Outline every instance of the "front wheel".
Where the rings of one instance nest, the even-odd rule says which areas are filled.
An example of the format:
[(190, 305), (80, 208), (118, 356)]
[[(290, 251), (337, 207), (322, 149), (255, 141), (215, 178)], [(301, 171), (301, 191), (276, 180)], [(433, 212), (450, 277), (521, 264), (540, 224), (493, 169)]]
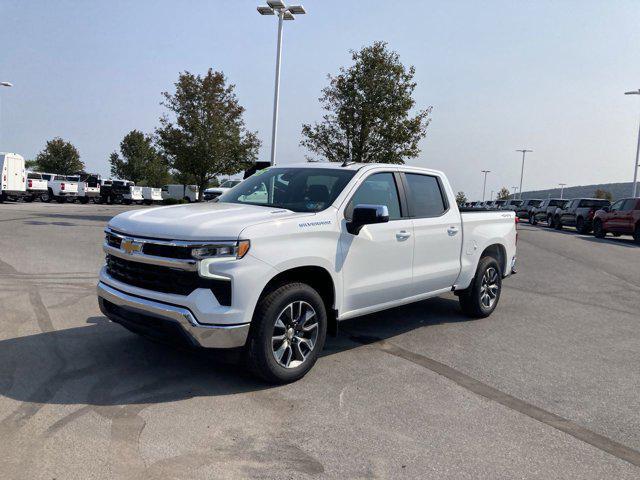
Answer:
[(51, 189), (49, 189), (41, 195), (41, 199), (40, 197), (41, 202), (50, 203), (53, 197), (53, 195)]
[(251, 370), (270, 383), (288, 383), (300, 379), (313, 367), (325, 342), (327, 326), (327, 316), (324, 303), (318, 292), (307, 284), (295, 282), (283, 285), (270, 293), (259, 302), (253, 318), (248, 348), (248, 363)]
[(581, 217), (577, 219), (576, 226), (576, 230), (581, 234), (588, 234), (590, 229), (589, 228), (585, 221), (582, 217)]
[(563, 226), (561, 222), (559, 217), (555, 217), (553, 221), (553, 228), (557, 230), (563, 230)]
[(550, 228), (555, 228), (554, 220), (553, 216), (549, 215), (547, 217), (547, 226)]
[(502, 282), (502, 278), (501, 269), (496, 259), (492, 257), (483, 257), (480, 261), (474, 278), (469, 288), (459, 294), (459, 301), (463, 312), (467, 315), (473, 318), (481, 318), (488, 317), (495, 310), (500, 298)]
[(606, 231), (605, 231), (601, 220), (598, 219), (594, 221), (593, 232), (595, 237), (600, 238), (605, 238), (606, 234)]

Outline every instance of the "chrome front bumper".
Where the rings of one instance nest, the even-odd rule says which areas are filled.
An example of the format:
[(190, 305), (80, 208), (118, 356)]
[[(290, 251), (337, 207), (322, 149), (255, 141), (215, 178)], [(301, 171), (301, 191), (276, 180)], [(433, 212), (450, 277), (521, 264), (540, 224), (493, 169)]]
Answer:
[[(100, 281), (97, 286), (97, 291), (101, 312), (115, 322), (131, 329), (154, 331), (154, 322), (163, 321), (168, 321), (178, 326), (194, 346), (208, 348), (232, 348), (244, 346), (248, 336), (250, 324), (230, 325), (208, 325), (200, 324), (189, 309), (159, 302), (127, 294), (111, 287)], [(134, 325), (140, 328), (130, 328)], [(129, 318), (133, 315), (136, 319)]]

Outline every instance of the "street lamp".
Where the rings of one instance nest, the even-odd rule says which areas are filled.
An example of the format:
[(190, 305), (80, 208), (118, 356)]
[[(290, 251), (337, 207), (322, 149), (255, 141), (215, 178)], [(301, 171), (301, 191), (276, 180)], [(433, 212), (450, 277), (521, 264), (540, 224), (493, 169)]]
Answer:
[(492, 171), (487, 170), (483, 170), (480, 172), (484, 173), (483, 193), (482, 200), (483, 201), (485, 201), (486, 185), (487, 174), (491, 172)]
[(566, 186), (566, 184), (564, 183), (559, 183), (558, 185), (560, 186), (561, 190), (560, 195), (560, 199), (563, 199), (563, 194), (564, 186)]
[(267, 0), (267, 6), (257, 6), (257, 11), (262, 15), (278, 15), (278, 21), (277, 48), (276, 64), (275, 83), (272, 132), (271, 147), (271, 157), (270, 161), (271, 165), (275, 165), (278, 112), (280, 81), (280, 71), (282, 44), (283, 20), (294, 20), (296, 15), (301, 15), (307, 13), (302, 5), (285, 6), (285, 3), (279, 0)]
[(518, 187), (516, 186), (512, 186), (513, 191), (512, 198), (515, 199), (515, 196), (518, 190)]
[[(0, 86), (7, 87), (13, 87), (13, 84), (9, 82), (5, 81), (1, 81), (3, 82), (0, 82)], [(0, 135), (0, 139), (1, 141), (1, 137)], [(0, 119), (1, 121), (1, 117)]]
[[(636, 154), (634, 168), (633, 191), (633, 197), (635, 198), (637, 194), (637, 184), (638, 166), (640, 159), (639, 160), (640, 152), (640, 125), (639, 127), (638, 136), (638, 140)], [(633, 91), (625, 92), (625, 95), (640, 95), (640, 89)]]
[(515, 151), (519, 152), (522, 152), (522, 161), (521, 176), (519, 190), (519, 197), (521, 200), (522, 196), (522, 189), (523, 177), (525, 158), (525, 154), (529, 152), (533, 152), (532, 150), (522, 149), (518, 150)]

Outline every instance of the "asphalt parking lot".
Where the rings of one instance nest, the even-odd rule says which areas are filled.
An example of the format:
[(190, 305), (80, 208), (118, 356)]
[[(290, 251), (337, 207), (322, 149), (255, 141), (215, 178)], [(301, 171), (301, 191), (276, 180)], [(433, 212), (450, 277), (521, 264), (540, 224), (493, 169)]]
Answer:
[(605, 240), (521, 224), (519, 245), (520, 273), (506, 282), (498, 310), (488, 319), (470, 321), (461, 314), (453, 294), (344, 323), (337, 338), (329, 338), (324, 355), (304, 380), (274, 388), (215, 358), (175, 350), (146, 341), (107, 321), (96, 306), (95, 284), (102, 261), (102, 229), (109, 218), (127, 207), (95, 205), (6, 204), (0, 206), (0, 478), (55, 479), (367, 478), (515, 478), (638, 479), (640, 473), (640, 249), (629, 236)]

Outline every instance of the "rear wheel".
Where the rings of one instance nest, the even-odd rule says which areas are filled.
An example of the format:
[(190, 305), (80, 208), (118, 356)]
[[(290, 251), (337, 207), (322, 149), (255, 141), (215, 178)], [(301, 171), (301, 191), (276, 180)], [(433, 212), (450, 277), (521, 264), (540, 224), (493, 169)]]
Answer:
[(597, 219), (594, 221), (593, 232), (595, 237), (600, 238), (605, 238), (606, 235), (606, 231), (605, 231), (601, 220)]
[(581, 234), (588, 234), (590, 229), (589, 228), (586, 223), (582, 217), (579, 217), (576, 222), (576, 230)]
[(460, 305), (464, 313), (469, 316), (475, 318), (481, 318), (488, 317), (495, 309), (500, 299), (502, 275), (500, 266), (495, 258), (491, 257), (483, 257), (480, 261), (473, 281), (469, 288), (459, 294), (459, 299)]
[(324, 303), (318, 292), (307, 284), (295, 282), (283, 285), (270, 293), (258, 304), (253, 318), (248, 348), (248, 363), (251, 370), (267, 381), (273, 383), (287, 383), (300, 379), (313, 367), (324, 345), (327, 326), (327, 316)]
[(41, 201), (43, 202), (50, 203), (53, 198), (53, 194), (51, 189), (49, 189), (41, 195)]

